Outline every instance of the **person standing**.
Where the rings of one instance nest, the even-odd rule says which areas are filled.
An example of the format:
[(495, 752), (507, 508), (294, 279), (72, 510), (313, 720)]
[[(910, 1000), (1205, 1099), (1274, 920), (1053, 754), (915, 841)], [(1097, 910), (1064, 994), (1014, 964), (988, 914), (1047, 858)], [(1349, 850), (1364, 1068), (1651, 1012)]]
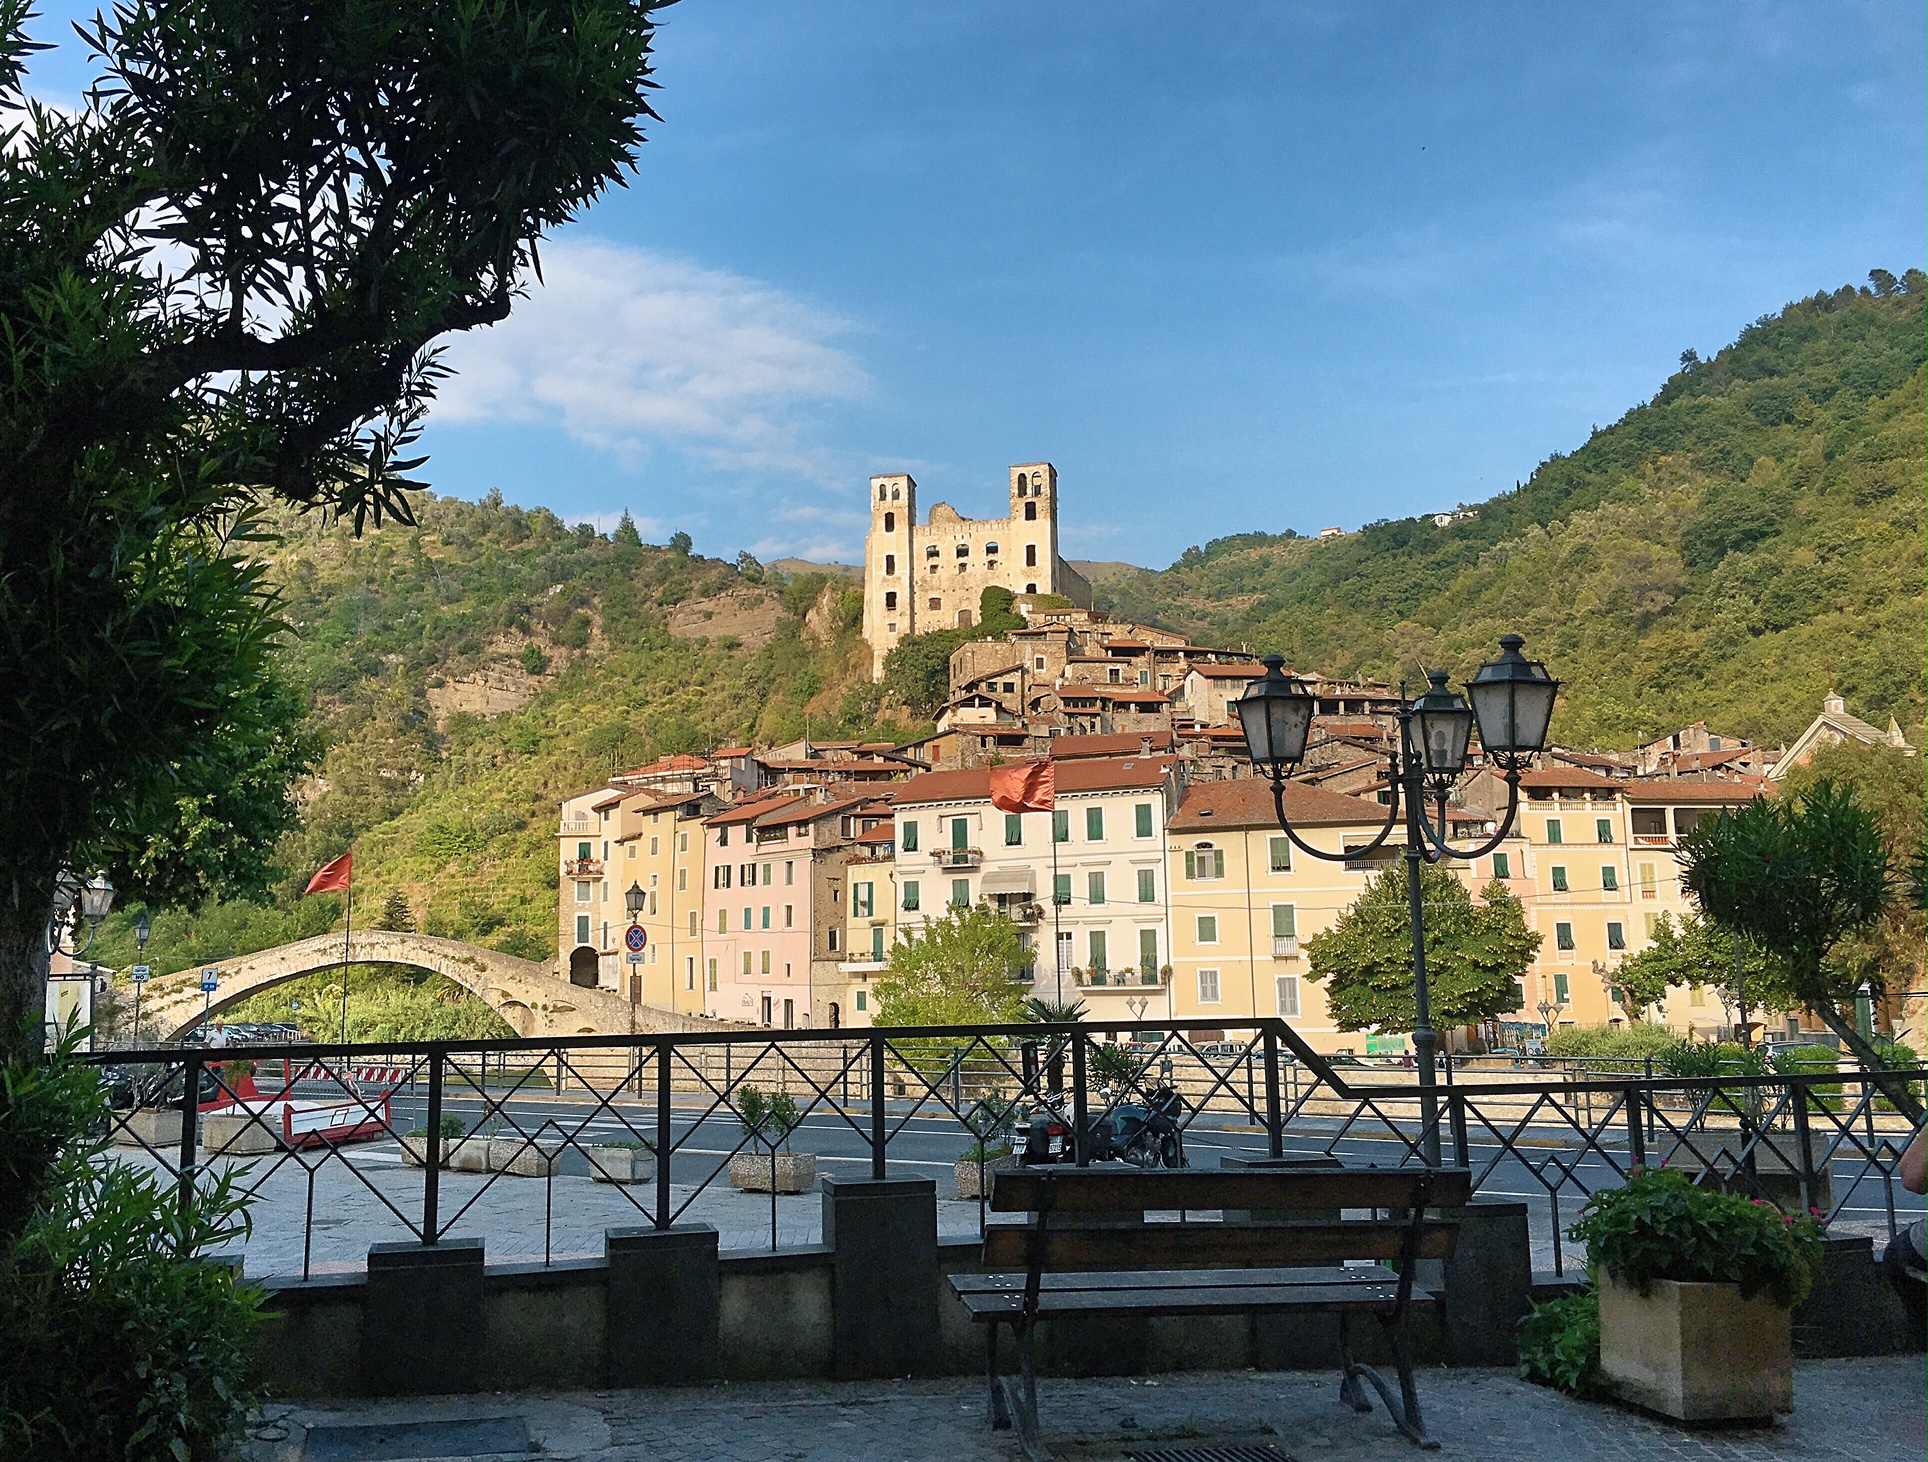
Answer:
[[(1884, 1253), (1882, 1265), (1890, 1283), (1903, 1302), (1914, 1334), (1919, 1335), (1928, 1321), (1928, 1219), (1918, 1219), (1896, 1235)], [(1906, 1191), (1920, 1194), (1928, 1190), (1928, 1148), (1924, 1142), (1928, 1125), (1918, 1128), (1898, 1164), (1898, 1176)]]

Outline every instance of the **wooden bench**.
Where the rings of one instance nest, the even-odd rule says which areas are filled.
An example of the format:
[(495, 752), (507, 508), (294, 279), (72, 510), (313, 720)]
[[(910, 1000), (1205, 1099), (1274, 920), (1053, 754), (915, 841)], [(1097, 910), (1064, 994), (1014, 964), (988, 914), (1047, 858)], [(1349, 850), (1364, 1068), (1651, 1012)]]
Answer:
[[(982, 1244), (986, 1273), (954, 1275), (949, 1282), (973, 1320), (987, 1327), (987, 1415), (993, 1428), (1016, 1427), (1027, 1458), (1048, 1459), (1038, 1428), (1033, 1333), (1039, 1320), (1083, 1316), (1173, 1316), (1326, 1312), (1340, 1315), (1341, 1399), (1359, 1412), (1371, 1410), (1362, 1381), (1377, 1389), (1400, 1433), (1424, 1448), (1436, 1446), (1424, 1430), (1404, 1325), (1409, 1310), (1434, 1298), (1413, 1288), (1417, 1261), (1451, 1254), (1458, 1226), (1436, 1213), (1471, 1201), (1470, 1175), (1465, 1169), (1151, 1170), (1085, 1168), (1000, 1172), (989, 1203), (992, 1213), (1026, 1213), (1026, 1221), (989, 1224)], [(1349, 1319), (1363, 1310), (1384, 1327), (1396, 1359), (1401, 1395), (1352, 1354)], [(998, 1326), (1013, 1328), (1021, 1367), (1018, 1379), (999, 1375)], [(1175, 1213), (1180, 1221), (1143, 1221), (1145, 1214)], [(1342, 1210), (1370, 1210), (1370, 1218), (1333, 1217)]]

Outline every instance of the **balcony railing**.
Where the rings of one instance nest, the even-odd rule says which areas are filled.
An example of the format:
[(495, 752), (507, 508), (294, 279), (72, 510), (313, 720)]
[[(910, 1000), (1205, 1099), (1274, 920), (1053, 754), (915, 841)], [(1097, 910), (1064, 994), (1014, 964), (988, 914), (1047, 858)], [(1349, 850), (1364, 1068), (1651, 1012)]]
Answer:
[(981, 866), (983, 859), (982, 850), (975, 848), (945, 848), (934, 850), (931, 855), (934, 863), (941, 869), (973, 869)]
[(564, 876), (575, 878), (597, 878), (603, 876), (604, 866), (601, 860), (593, 858), (585, 859), (565, 859), (563, 864)]
[(1022, 925), (1034, 925), (1042, 920), (1044, 913), (1043, 905), (1035, 902), (1027, 902), (1010, 907), (1006, 912), (1013, 922)]
[(592, 819), (586, 818), (576, 818), (574, 819), (561, 819), (559, 827), (560, 835), (574, 835), (587, 833), (598, 824)]
[(1274, 936), (1272, 943), (1272, 953), (1275, 958), (1290, 958), (1297, 957), (1300, 951), (1299, 942), (1295, 936)]

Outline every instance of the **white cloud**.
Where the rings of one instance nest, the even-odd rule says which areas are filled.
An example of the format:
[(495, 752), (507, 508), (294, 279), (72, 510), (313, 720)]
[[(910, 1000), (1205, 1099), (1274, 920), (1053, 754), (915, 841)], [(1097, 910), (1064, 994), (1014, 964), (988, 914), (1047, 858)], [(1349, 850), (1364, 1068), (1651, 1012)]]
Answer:
[(604, 241), (570, 239), (543, 249), (543, 277), (502, 324), (451, 338), (446, 360), (458, 372), (443, 388), (434, 415), (443, 422), (547, 422), (598, 448), (634, 455), (660, 444), (693, 451), (726, 467), (790, 472), (823, 482), (841, 481), (839, 465), (810, 439), (808, 410), (812, 405), (855, 398), (868, 388), (867, 376), (834, 341), (849, 324), (753, 280)]

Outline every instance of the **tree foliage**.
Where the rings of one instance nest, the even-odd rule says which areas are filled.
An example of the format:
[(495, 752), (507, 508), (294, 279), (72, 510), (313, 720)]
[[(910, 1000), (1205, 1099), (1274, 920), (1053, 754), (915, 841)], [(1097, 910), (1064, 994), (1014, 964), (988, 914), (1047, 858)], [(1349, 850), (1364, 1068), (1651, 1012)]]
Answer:
[(0, 3), (0, 101), (23, 112), (0, 148), (0, 314), (7, 368), (0, 420), (0, 680), (0, 826), (0, 1028), (24, 1032), (39, 1014), (46, 926), (62, 869), (104, 867), (123, 889), (168, 899), (259, 884), (261, 855), (288, 823), (287, 780), (303, 764), (273, 660), (282, 610), (264, 573), (263, 497), (342, 515), (356, 526), (411, 520), (412, 446), (441, 370), (431, 347), (439, 335), (504, 319), (544, 235), (621, 177), (643, 137), (654, 5), (647, 0), (406, 8), (268, 0), (127, 0), (85, 28), (102, 73), (77, 113), (55, 112), (24, 99), (27, 5)]
[(876, 1025), (891, 1026), (1014, 1023), (1027, 1019), (1028, 972), (1036, 959), (1017, 926), (1004, 914), (983, 905), (948, 911), (944, 917), (928, 922), (916, 939), (900, 939), (890, 951), (888, 970), (875, 984)]
[[(1430, 1012), (1435, 1027), (1475, 1023), (1519, 1009), (1519, 984), (1544, 936), (1527, 928), (1520, 904), (1497, 880), (1486, 887), (1477, 903), (1463, 882), (1445, 867), (1423, 865), (1421, 876)], [(1403, 866), (1383, 870), (1332, 926), (1308, 941), (1309, 978), (1325, 982), (1329, 1009), (1340, 1029), (1412, 1032), (1417, 1021), (1407, 880)]]
[(1794, 1009), (1799, 1003), (1786, 986), (1779, 966), (1743, 936), (1741, 940), (1741, 982), (1736, 981), (1735, 937), (1732, 931), (1690, 910), (1677, 923), (1664, 911), (1658, 918), (1649, 945), (1620, 965), (1611, 978), (1622, 991), (1630, 1018), (1639, 1020), (1647, 1006), (1662, 1002), (1669, 988), (1713, 987), (1724, 1008), (1737, 1010), (1744, 991), (1750, 1012), (1763, 1014)]

